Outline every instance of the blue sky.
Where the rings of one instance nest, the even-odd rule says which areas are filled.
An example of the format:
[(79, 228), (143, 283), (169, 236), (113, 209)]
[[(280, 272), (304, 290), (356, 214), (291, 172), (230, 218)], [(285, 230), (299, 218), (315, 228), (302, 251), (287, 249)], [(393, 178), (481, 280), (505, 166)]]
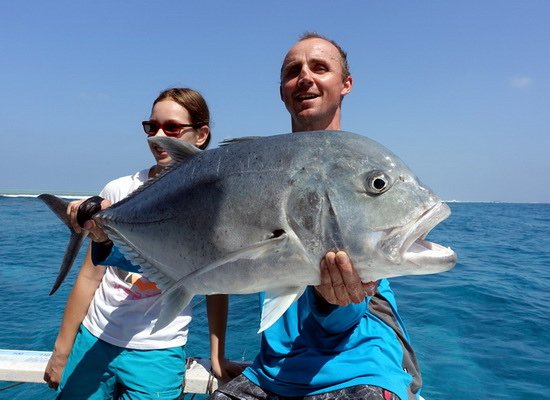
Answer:
[(214, 143), (226, 137), (279, 134), (290, 131), (290, 121), (278, 94), (278, 75), (282, 57), (302, 32), (314, 30), (336, 40), (347, 50), (355, 86), (344, 102), (343, 128), (376, 139), (402, 158), (425, 183), (446, 200), (483, 201), (550, 202), (550, 1), (379, 1), (357, 0), (321, 1), (280, 0), (276, 1), (81, 1), (46, 1), (5, 2), (0, 13), (0, 85), (0, 116), (3, 122), (0, 192), (8, 190), (25, 191), (97, 192), (110, 180), (153, 164), (139, 122), (149, 116), (151, 102), (161, 90), (174, 86), (189, 86), (203, 92), (212, 110)]

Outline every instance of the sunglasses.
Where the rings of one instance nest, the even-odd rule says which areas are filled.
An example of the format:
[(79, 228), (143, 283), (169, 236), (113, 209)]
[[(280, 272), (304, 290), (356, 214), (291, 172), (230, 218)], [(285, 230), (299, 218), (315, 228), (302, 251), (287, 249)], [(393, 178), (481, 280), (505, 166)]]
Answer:
[(183, 129), (189, 127), (197, 127), (202, 125), (196, 124), (184, 124), (173, 122), (167, 122), (163, 124), (153, 121), (143, 121), (142, 124), (144, 132), (149, 136), (153, 136), (156, 135), (159, 129), (162, 129), (164, 133), (168, 136), (172, 137), (176, 137), (180, 135)]

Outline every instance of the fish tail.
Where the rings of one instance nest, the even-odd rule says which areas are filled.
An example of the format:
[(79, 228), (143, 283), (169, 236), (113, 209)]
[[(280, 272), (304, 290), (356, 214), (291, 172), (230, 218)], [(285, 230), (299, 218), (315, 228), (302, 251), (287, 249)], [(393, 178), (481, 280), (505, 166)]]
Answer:
[(81, 246), (87, 235), (86, 230), (79, 234), (75, 232), (71, 225), (66, 212), (69, 202), (53, 195), (47, 194), (42, 194), (37, 197), (44, 202), (70, 230), (71, 234), (67, 248), (55, 282), (49, 294), (50, 295), (54, 294), (63, 282), (70, 270)]

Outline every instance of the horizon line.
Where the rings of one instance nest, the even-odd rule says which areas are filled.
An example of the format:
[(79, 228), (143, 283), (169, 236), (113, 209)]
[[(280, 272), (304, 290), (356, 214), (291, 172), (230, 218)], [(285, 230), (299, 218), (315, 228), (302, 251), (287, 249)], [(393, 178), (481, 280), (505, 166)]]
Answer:
[[(70, 199), (80, 199), (97, 195), (97, 193), (90, 191), (66, 191), (54, 190), (50, 191), (22, 190), (0, 190), (0, 197), (15, 198), (34, 198), (43, 193), (47, 193), (55, 195), (59, 197)], [(445, 203), (472, 203), (495, 204), (550, 204), (550, 202), (532, 201), (514, 201), (492, 200), (463, 200), (451, 199), (449, 200), (441, 200)]]

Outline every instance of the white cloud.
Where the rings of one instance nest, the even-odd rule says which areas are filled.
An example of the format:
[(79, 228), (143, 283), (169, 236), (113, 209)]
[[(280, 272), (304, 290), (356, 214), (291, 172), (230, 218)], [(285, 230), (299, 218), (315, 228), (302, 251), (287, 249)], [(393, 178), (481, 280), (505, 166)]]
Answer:
[(518, 76), (520, 77), (515, 77), (510, 80), (510, 84), (513, 88), (522, 89), (532, 86), (533, 82), (533, 81), (530, 77), (522, 76)]

